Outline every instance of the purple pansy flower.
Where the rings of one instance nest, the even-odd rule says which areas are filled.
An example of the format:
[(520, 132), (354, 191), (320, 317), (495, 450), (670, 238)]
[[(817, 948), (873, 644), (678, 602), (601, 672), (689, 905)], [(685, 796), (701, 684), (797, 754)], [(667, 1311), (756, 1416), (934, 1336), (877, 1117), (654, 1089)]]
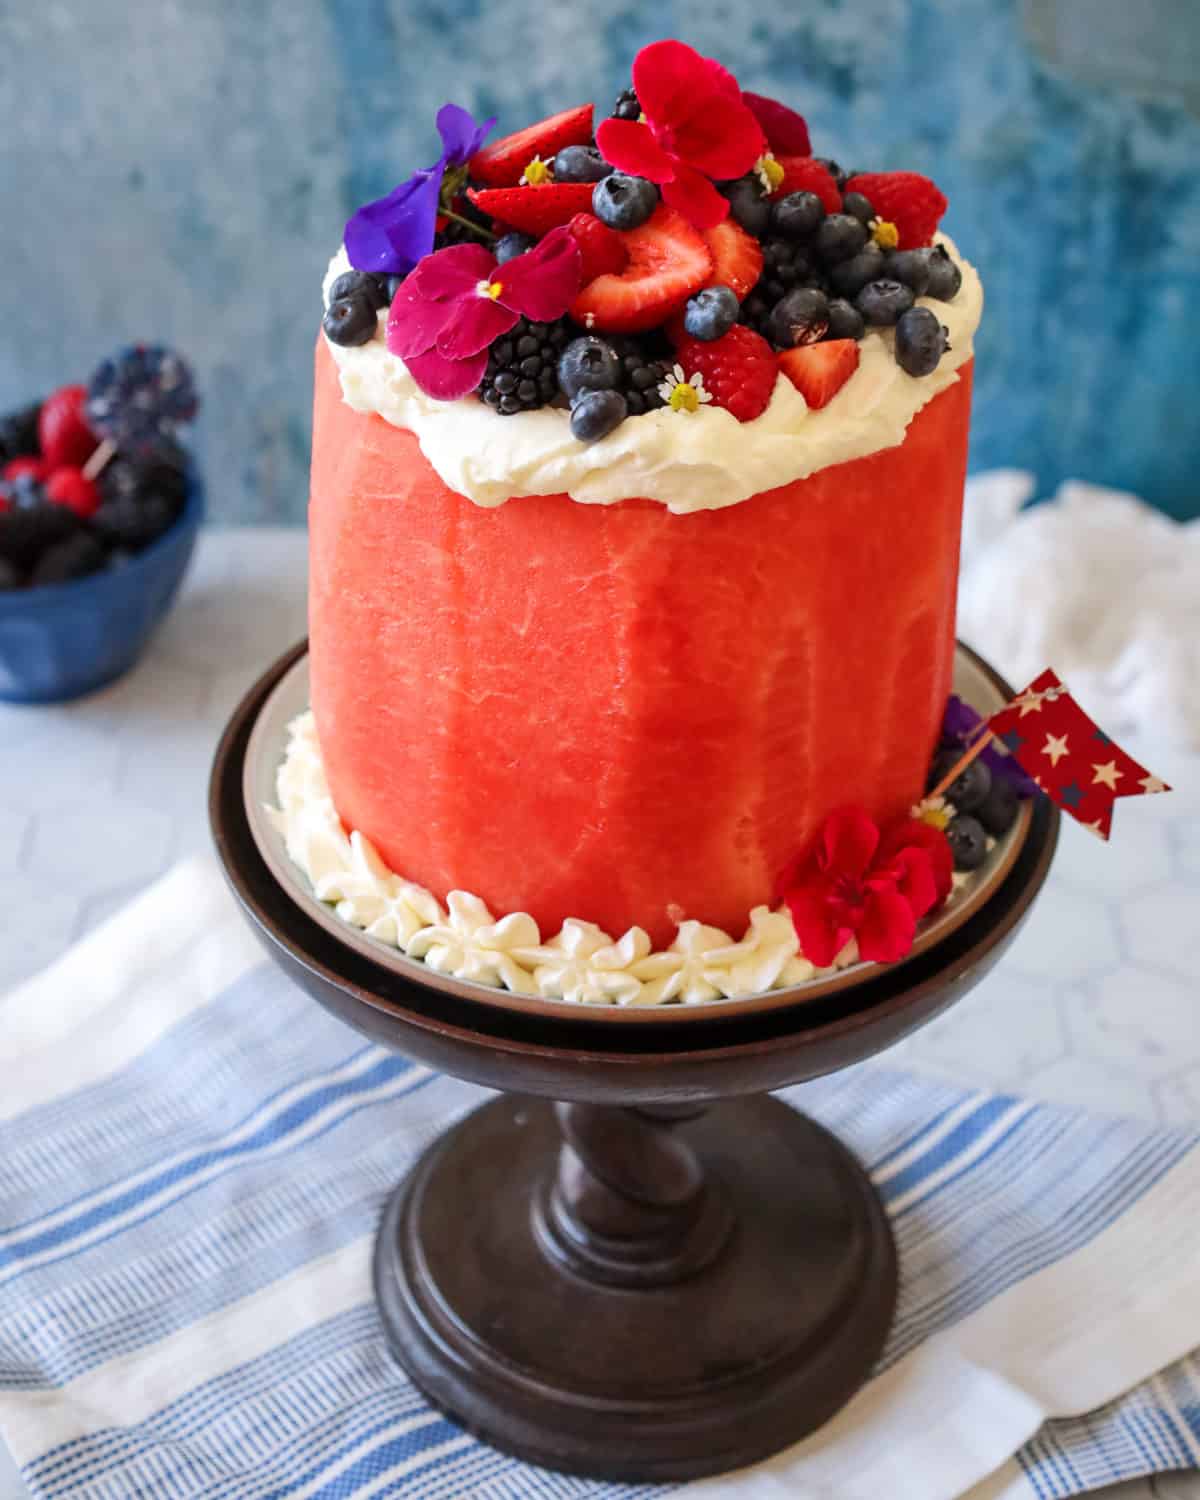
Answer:
[[(982, 717), (968, 704), (953, 693), (948, 699), (941, 734), (943, 743), (964, 749), (976, 736), (983, 723)], [(1024, 771), (1014, 757), (1003, 752), (994, 745), (988, 745), (981, 753), (981, 758), (993, 773), (1010, 782), (1019, 797), (1030, 797), (1038, 793), (1037, 785)]]
[(405, 275), (432, 249), (446, 174), (464, 168), (496, 122), (495, 116), (480, 125), (463, 108), (447, 102), (439, 111), (435, 120), (444, 148), (440, 158), (432, 167), (416, 172), (384, 197), (362, 206), (346, 223), (344, 239), (349, 261), (356, 270), (393, 275)]

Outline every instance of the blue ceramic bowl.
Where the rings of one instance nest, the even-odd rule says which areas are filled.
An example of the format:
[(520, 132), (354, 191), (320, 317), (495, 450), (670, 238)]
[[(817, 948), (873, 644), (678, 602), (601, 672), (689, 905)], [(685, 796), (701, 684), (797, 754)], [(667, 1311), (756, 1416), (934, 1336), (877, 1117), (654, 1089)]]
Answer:
[(119, 569), (97, 573), (79, 580), (0, 593), (0, 700), (31, 703), (69, 700), (98, 688), (126, 672), (137, 660), (172, 603), (192, 555), (203, 512), (203, 485), (193, 470), (186, 507), (169, 530)]

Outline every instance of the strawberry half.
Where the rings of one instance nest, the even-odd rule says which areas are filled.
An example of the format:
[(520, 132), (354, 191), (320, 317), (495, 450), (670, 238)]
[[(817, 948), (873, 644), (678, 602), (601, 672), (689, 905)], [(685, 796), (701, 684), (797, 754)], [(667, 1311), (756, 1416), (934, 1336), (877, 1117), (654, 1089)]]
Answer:
[(703, 238), (678, 212), (660, 203), (650, 218), (638, 227), (618, 234), (630, 257), (623, 273), (602, 275), (583, 287), (569, 310), (572, 318), (586, 328), (609, 332), (635, 332), (659, 325), (685, 303), (690, 294), (706, 283), (714, 263)]
[(468, 198), (479, 208), (509, 227), (539, 237), (553, 228), (567, 223), (575, 214), (590, 210), (594, 183), (564, 184), (545, 183), (537, 186), (523, 186), (487, 189), (468, 189)]
[(758, 282), (763, 268), (762, 244), (730, 217), (703, 233), (703, 238), (713, 259), (713, 270), (705, 285), (729, 285), (740, 302)]
[(947, 199), (930, 179), (917, 172), (858, 173), (846, 183), (846, 191), (860, 193), (867, 197), (879, 217), (896, 225), (899, 235), (898, 247), (902, 249), (916, 248), (930, 244), (939, 222), (948, 207)]
[(809, 156), (781, 156), (777, 158), (785, 173), (779, 187), (769, 196), (776, 199), (798, 191), (810, 191), (819, 196), (827, 214), (840, 213), (842, 209), (842, 196), (832, 175), (822, 164)]
[(593, 104), (587, 104), (563, 111), (482, 148), (469, 160), (469, 177), (490, 187), (517, 186), (528, 163), (536, 156), (548, 162), (564, 147), (591, 143), (593, 127)]
[(38, 421), (38, 433), (41, 450), (50, 467), (84, 465), (100, 441), (87, 424), (84, 414), (87, 396), (86, 388), (80, 384), (57, 389), (43, 402)]
[(778, 365), (803, 397), (810, 409), (819, 409), (827, 405), (859, 366), (859, 345), (854, 339), (840, 339), (799, 346), (784, 351), (778, 355)]
[(90, 518), (98, 509), (101, 503), (101, 493), (95, 481), (86, 478), (79, 467), (62, 466), (56, 468), (48, 477), (45, 487), (47, 497), (51, 502), (65, 507), (84, 519)]
[(581, 261), (581, 285), (586, 285), (601, 275), (622, 273), (628, 264), (629, 254), (621, 235), (591, 213), (579, 213), (572, 218), (567, 226), (579, 246)]
[(702, 341), (684, 338), (677, 347), (677, 359), (688, 377), (700, 372), (706, 390), (713, 396), (713, 403), (728, 410), (741, 422), (747, 422), (760, 415), (769, 404), (778, 372), (775, 355), (766, 340), (745, 326), (736, 325), (718, 340)]

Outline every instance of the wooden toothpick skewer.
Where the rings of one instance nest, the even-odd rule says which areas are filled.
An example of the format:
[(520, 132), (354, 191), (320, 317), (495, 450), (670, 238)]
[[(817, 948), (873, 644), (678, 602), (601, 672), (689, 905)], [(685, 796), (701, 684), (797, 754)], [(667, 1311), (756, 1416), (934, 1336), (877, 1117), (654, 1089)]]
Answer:
[(116, 452), (116, 446), (111, 440), (106, 438), (99, 445), (88, 460), (83, 470), (84, 477), (90, 480), (95, 479)]
[(961, 756), (927, 795), (933, 797), (943, 795), (969, 764), (971, 764), (996, 737), (991, 730), (986, 730)]

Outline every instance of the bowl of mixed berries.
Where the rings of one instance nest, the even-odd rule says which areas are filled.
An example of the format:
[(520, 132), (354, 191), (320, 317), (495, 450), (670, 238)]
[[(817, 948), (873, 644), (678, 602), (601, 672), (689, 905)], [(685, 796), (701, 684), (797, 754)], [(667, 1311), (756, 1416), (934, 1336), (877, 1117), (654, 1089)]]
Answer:
[(41, 401), (0, 417), (0, 699), (19, 702), (63, 701), (93, 690), (121, 675), (136, 662), (176, 595), (193, 550), (203, 510), (202, 486), (192, 459), (179, 440), (180, 429), (194, 417), (198, 404), (190, 370), (177, 354), (160, 346), (131, 346), (99, 365), (88, 384), (63, 386)]

